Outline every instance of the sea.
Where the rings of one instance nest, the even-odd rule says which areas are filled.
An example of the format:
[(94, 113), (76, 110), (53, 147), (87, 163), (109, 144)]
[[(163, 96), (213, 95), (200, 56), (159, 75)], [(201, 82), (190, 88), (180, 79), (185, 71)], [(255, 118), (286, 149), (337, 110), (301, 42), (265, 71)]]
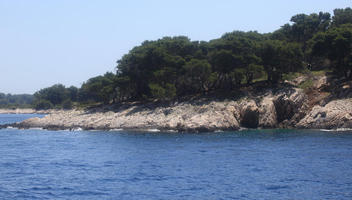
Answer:
[[(134, 132), (121, 130), (111, 131), (52, 131), (37, 129), (21, 130), (10, 128), (0, 130), (0, 199), (8, 200), (47, 199), (81, 199), (88, 200), (117, 199), (138, 200), (149, 199), (153, 200), (194, 199), (206, 200), (249, 199), (254, 200), (267, 199), (314, 200), (329, 199), (348, 200), (352, 199), (352, 131), (302, 130), (245, 130), (229, 132), (200, 133), (150, 132), (144, 131)], [(32, 117), (43, 117), (41, 115), (0, 114), (0, 124), (17, 122)]]

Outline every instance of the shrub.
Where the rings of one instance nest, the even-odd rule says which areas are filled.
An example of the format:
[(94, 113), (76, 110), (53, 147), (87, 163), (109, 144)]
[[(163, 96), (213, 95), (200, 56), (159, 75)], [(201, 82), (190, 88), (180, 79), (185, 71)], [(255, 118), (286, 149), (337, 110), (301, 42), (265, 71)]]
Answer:
[(39, 100), (39, 101), (34, 103), (34, 108), (37, 110), (44, 110), (51, 109), (53, 108), (53, 104), (50, 101), (46, 100)]
[(62, 103), (62, 108), (65, 109), (72, 109), (73, 107), (72, 101), (68, 99), (66, 100)]

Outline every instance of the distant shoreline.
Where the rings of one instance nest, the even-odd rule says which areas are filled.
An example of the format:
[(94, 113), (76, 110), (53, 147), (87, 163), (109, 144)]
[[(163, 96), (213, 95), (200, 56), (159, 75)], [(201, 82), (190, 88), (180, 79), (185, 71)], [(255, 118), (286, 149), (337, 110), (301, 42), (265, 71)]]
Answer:
[(50, 114), (55, 112), (55, 110), (38, 110), (27, 108), (18, 108), (14, 109), (0, 109), (0, 114)]

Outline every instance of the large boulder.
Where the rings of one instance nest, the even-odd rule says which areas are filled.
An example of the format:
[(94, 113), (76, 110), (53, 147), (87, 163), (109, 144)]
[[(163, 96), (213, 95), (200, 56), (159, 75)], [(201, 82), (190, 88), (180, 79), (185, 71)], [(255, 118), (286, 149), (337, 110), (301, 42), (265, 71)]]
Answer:
[(352, 99), (344, 99), (340, 100), (335, 100), (330, 102), (324, 106), (316, 105), (297, 125), (298, 128), (304, 128), (325, 129), (348, 128), (352, 128)]
[(273, 102), (273, 98), (271, 97), (265, 96), (260, 103), (259, 112), (259, 122), (258, 126), (264, 128), (275, 128), (277, 125), (277, 117), (276, 110), (275, 106)]
[[(206, 131), (227, 130), (235, 130), (239, 129), (239, 124), (235, 116), (236, 110), (237, 105), (233, 102), (216, 102), (214, 101), (197, 106), (195, 105), (185, 109), (181, 106), (181, 107), (176, 106), (174, 109), (178, 110), (179, 115), (172, 115), (164, 120), (168, 121), (166, 122), (174, 121), (175, 117), (177, 120), (177, 126), (171, 129), (197, 131), (202, 132)], [(180, 114), (182, 116), (179, 119)]]
[(275, 107), (277, 119), (278, 124), (279, 123), (284, 123), (286, 127), (287, 126), (291, 126), (298, 122), (299, 120), (305, 116), (305, 113), (307, 97), (303, 91), (304, 90), (295, 88), (292, 92), (286, 92), (278, 95), (273, 101)]

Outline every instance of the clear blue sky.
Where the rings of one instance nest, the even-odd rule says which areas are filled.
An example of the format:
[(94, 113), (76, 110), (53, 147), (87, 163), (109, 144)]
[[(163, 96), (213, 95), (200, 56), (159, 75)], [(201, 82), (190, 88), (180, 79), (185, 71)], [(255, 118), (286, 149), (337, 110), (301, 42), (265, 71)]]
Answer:
[(230, 0), (127, 0), (39, 0), (0, 0), (0, 92), (17, 94), (22, 93), (33, 93), (42, 88), (50, 86), (56, 83), (62, 83), (67, 86), (73, 85), (79, 86), (89, 78), (115, 70), (116, 61), (133, 47), (146, 40), (153, 40), (166, 36), (187, 35), (193, 40), (208, 40), (220, 37), (223, 33), (238, 30), (246, 31), (255, 30), (262, 32), (272, 32), (290, 20), (291, 16), (301, 13), (309, 14), (315, 12), (323, 11), (332, 13), (334, 8), (352, 7), (352, 0), (244, 0), (240, 1)]

